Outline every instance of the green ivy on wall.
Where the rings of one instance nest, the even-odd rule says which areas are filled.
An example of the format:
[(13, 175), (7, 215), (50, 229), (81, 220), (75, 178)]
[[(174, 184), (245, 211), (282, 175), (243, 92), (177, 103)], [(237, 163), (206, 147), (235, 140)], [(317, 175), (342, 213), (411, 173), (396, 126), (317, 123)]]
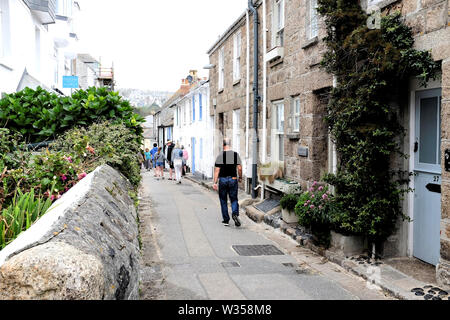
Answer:
[(392, 102), (398, 101), (410, 77), (417, 76), (423, 86), (429, 79), (435, 79), (440, 70), (440, 64), (434, 61), (429, 52), (415, 50), (413, 36), (410, 28), (404, 24), (399, 13), (382, 17), (380, 29), (369, 29), (366, 24), (368, 17), (356, 0), (318, 0), (318, 11), (324, 18), (328, 35), (323, 39), (328, 47), (321, 64), (326, 71), (336, 76), (338, 85), (333, 89), (327, 109), (328, 113), (326, 120), (336, 145), (339, 160), (337, 173), (325, 175), (325, 181), (334, 186), (336, 191), (336, 200), (344, 210), (338, 213), (334, 228), (343, 233), (366, 235), (370, 242), (384, 241), (395, 229), (395, 225), (399, 217), (406, 219), (402, 212), (401, 205), (402, 195), (410, 190), (406, 187), (410, 177), (407, 172), (395, 171), (391, 163), (395, 156), (408, 157), (402, 152), (400, 141), (404, 134), (404, 129), (399, 122), (398, 116), (399, 108), (394, 106)]

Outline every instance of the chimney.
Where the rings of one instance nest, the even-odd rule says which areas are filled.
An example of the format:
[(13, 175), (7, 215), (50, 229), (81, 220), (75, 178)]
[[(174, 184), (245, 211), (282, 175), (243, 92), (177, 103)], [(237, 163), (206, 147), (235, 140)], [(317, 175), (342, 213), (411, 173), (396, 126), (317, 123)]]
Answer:
[(190, 70), (189, 73), (193, 78), (194, 82), (195, 81), (198, 79), (197, 72), (198, 74), (197, 70)]

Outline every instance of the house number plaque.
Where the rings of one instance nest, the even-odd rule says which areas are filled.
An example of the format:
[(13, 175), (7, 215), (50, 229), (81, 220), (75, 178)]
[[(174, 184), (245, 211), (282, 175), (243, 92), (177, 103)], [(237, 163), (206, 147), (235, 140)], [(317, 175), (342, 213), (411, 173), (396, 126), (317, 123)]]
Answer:
[(445, 170), (448, 172), (450, 172), (450, 149), (446, 149), (445, 152), (444, 160), (445, 162)]

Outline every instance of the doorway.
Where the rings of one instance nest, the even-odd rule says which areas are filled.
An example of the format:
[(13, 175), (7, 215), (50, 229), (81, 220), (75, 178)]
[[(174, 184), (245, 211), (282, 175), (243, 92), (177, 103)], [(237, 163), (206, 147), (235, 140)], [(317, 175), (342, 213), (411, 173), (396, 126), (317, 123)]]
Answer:
[(414, 165), (414, 183), (415, 187), (414, 196), (413, 243), (413, 255), (417, 258), (433, 265), (439, 264), (440, 250), (440, 231), (441, 209), (441, 89), (432, 89), (416, 92), (415, 117)]

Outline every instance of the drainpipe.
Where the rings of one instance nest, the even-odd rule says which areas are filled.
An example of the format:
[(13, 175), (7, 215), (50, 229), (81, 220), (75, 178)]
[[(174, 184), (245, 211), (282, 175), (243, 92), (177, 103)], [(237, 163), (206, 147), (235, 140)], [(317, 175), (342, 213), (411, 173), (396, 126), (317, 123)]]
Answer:
[[(263, 18), (263, 93), (262, 97), (263, 109), (263, 132), (262, 155), (262, 162), (266, 164), (267, 146), (267, 87), (267, 64), (265, 60), (267, 48), (267, 41), (266, 8), (266, 0), (263, 0), (262, 5), (263, 15), (262, 20)], [(265, 196), (265, 183), (263, 180), (262, 184), (261, 195), (261, 200), (264, 200)]]
[[(250, 104), (250, 41), (249, 18), (249, 12), (247, 9), (246, 14), (246, 171), (249, 161), (249, 120), (250, 114), (249, 116)], [(245, 183), (246, 193), (248, 190), (248, 182)]]
[(258, 14), (256, 8), (254, 7), (253, 0), (248, 1), (249, 10), (252, 11), (254, 19), (254, 68), (253, 91), (254, 101), (253, 122), (254, 130), (253, 141), (252, 174), (252, 199), (256, 199), (257, 195), (256, 193), (257, 181), (258, 144), (258, 102), (259, 98), (258, 87), (258, 73), (259, 69), (258, 62), (259, 51), (258, 24)]

